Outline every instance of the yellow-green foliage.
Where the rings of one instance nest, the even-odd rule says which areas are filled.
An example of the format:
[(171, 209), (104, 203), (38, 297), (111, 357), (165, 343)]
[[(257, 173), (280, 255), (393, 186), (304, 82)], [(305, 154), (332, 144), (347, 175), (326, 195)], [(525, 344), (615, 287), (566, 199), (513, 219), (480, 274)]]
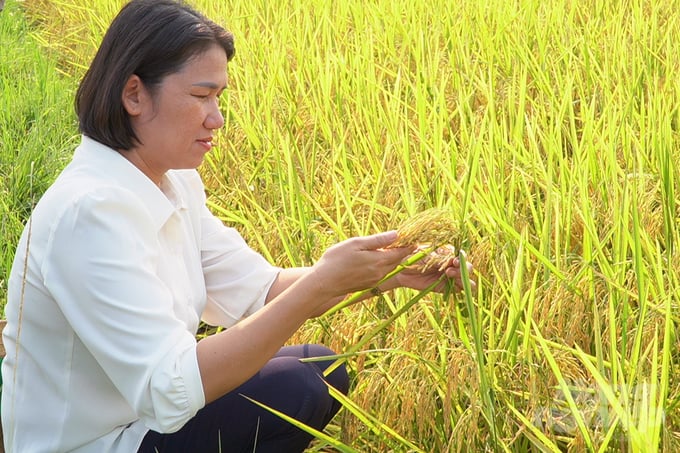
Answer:
[[(679, 183), (680, 141), (680, 17), (676, 0), (609, 1), (605, 0), (373, 0), (240, 0), (194, 3), (236, 34), (237, 56), (230, 65), (230, 88), (223, 96), (227, 125), (201, 171), (208, 186), (210, 207), (277, 265), (310, 264), (327, 246), (348, 236), (398, 228), (400, 220), (439, 208), (438, 227), (415, 229), (434, 236), (408, 239), (417, 242), (448, 243), (473, 255), (479, 291), (452, 300), (429, 294), (367, 341), (365, 335), (412, 301), (416, 293), (402, 290), (306, 324), (294, 341), (324, 341), (340, 352), (366, 341), (364, 349), (348, 362), (355, 378), (351, 397), (366, 411), (424, 451), (618, 451), (623, 452), (680, 451), (680, 286)], [(73, 88), (120, 2), (24, 0), (40, 39)], [(361, 452), (408, 451), (413, 449), (383, 426), (345, 411), (328, 428)]]

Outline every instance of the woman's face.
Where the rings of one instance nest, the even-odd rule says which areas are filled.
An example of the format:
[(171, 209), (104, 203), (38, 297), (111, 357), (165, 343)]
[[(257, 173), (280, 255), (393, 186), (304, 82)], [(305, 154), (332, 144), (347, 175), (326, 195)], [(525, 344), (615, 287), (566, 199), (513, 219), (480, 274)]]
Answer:
[(131, 105), (129, 95), (135, 91), (124, 92), (124, 102), (128, 102), (132, 126), (141, 144), (128, 151), (120, 152), (157, 184), (165, 172), (171, 169), (189, 169), (198, 167), (211, 148), (215, 130), (224, 126), (224, 119), (219, 109), (219, 96), (226, 87), (227, 81), (227, 59), (225, 51), (219, 45), (214, 45), (204, 52), (190, 59), (181, 70), (165, 77), (160, 84), (151, 91), (141, 83)]

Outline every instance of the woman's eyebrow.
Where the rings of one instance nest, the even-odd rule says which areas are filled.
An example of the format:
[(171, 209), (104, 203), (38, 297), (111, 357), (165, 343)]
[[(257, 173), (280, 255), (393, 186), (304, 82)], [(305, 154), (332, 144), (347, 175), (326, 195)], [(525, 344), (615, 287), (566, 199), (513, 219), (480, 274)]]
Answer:
[(193, 86), (209, 88), (215, 90), (220, 89), (224, 89), (227, 87), (225, 86), (221, 87), (217, 84), (212, 82), (206, 82), (198, 82), (191, 85)]

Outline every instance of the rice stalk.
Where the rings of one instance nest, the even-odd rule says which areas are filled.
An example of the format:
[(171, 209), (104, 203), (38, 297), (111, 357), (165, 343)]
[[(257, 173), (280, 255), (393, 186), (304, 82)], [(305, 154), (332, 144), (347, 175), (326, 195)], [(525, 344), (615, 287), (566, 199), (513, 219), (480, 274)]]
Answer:
[(286, 414), (245, 395), (241, 394), (241, 396), (256, 405), (302, 430), (326, 442), (338, 451), (342, 453), (359, 453), (359, 451), (343, 443), (319, 430), (305, 424)]

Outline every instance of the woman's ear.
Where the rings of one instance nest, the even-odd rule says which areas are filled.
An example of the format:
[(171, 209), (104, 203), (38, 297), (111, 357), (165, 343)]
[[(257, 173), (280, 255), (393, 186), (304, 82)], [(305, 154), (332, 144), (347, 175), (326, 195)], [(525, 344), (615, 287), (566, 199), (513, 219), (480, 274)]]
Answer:
[(142, 113), (145, 101), (148, 94), (142, 80), (135, 73), (129, 77), (123, 88), (122, 97), (122, 103), (127, 112), (131, 116), (137, 116)]

